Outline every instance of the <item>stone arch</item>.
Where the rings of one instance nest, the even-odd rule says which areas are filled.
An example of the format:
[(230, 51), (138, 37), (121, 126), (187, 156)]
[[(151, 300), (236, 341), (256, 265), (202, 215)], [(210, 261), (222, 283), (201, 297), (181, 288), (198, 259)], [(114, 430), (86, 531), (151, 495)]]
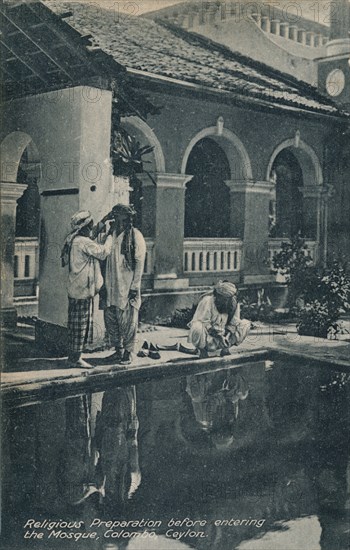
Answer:
[(36, 172), (37, 179), (40, 181), (41, 175), (41, 167), (39, 153), (37, 148), (30, 135), (20, 131), (15, 131), (6, 136), (0, 145), (1, 167), (1, 182), (16, 183), (17, 181), (18, 171), (24, 151), (27, 150), (28, 160)]
[[(1, 252), (4, 259), (4, 270), (7, 288), (5, 292), (4, 307), (14, 311), (11, 323), (15, 324), (16, 318), (15, 307), (19, 304), (14, 301), (17, 297), (20, 301), (29, 297), (34, 298), (29, 304), (30, 315), (37, 314), (36, 307), (38, 268), (38, 241), (40, 217), (40, 197), (37, 185), (41, 178), (41, 164), (38, 150), (30, 135), (18, 130), (7, 135), (0, 144), (1, 166), (1, 193), (4, 206), (1, 216), (1, 223), (5, 250)], [(35, 224), (35, 235), (26, 233), (28, 227), (20, 227), (19, 220), (26, 221), (24, 212), (32, 204), (33, 191), (38, 209), (32, 211)], [(17, 211), (22, 208), (20, 215)], [(23, 312), (28, 313), (27, 308)]]
[(181, 173), (185, 174), (188, 160), (192, 150), (196, 143), (206, 137), (209, 137), (217, 142), (226, 154), (230, 165), (231, 175), (231, 180), (242, 181), (250, 181), (253, 179), (250, 159), (245, 147), (242, 142), (235, 133), (225, 127), (220, 131), (218, 130), (218, 126), (211, 126), (200, 131), (192, 138), (187, 147), (184, 154), (181, 167)]
[(270, 158), (268, 165), (266, 177), (266, 181), (270, 181), (273, 164), (279, 153), (286, 149), (290, 148), (300, 164), (303, 173), (304, 185), (308, 186), (311, 185), (323, 186), (323, 175), (320, 161), (316, 153), (313, 148), (301, 139), (300, 139), (297, 147), (295, 138), (291, 138), (283, 141), (276, 147)]
[(129, 125), (134, 130), (136, 130), (136, 137), (142, 136), (146, 138), (146, 141), (148, 145), (154, 146), (153, 157), (154, 170), (159, 173), (165, 173), (165, 160), (164, 155), (161, 144), (156, 135), (153, 129), (145, 122), (137, 116), (130, 116), (122, 119), (122, 124), (127, 130)]
[(226, 153), (218, 143), (210, 137), (204, 137), (195, 144), (189, 156), (185, 171), (192, 176), (186, 185), (185, 198), (185, 205), (184, 230), (185, 238), (224, 238), (229, 236), (230, 230), (230, 190), (226, 183), (231, 180), (231, 174), (230, 165)]

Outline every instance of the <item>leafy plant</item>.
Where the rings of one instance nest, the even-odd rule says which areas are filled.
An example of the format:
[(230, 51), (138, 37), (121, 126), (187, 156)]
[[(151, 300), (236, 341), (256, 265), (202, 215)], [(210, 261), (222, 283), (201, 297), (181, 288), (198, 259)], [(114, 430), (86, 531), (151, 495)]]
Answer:
[(281, 251), (274, 256), (273, 261), (274, 268), (285, 276), (288, 287), (288, 304), (291, 309), (296, 306), (297, 301), (304, 298), (308, 291), (312, 289), (315, 282), (316, 274), (312, 259), (307, 252), (307, 246), (304, 239), (298, 234), (289, 242), (283, 242)]
[(133, 137), (128, 134), (122, 127), (119, 127), (113, 131), (111, 153), (112, 157), (113, 171), (115, 175), (125, 176), (129, 177), (132, 184), (133, 180), (138, 180), (137, 174), (146, 173), (154, 184), (156, 184), (151, 174), (144, 168), (144, 164), (149, 162), (151, 162), (143, 159), (144, 156), (153, 152), (154, 146), (147, 145), (143, 146)]
[(283, 243), (281, 252), (274, 257), (274, 267), (282, 272), (286, 276), (289, 292), (289, 305), (296, 310), (298, 319), (297, 326), (299, 334), (325, 337), (332, 333), (336, 335), (342, 331), (339, 320), (341, 314), (349, 309), (350, 283), (350, 278), (344, 266), (337, 262), (333, 262), (331, 266), (326, 268), (313, 267), (311, 258), (305, 253), (306, 249), (305, 241), (299, 235), (289, 243)]
[(307, 304), (299, 310), (297, 326), (298, 332), (299, 334), (326, 338), (330, 326), (332, 322), (327, 306), (327, 305), (316, 300), (308, 304)]
[(241, 312), (241, 317), (248, 319), (252, 321), (271, 321), (274, 316), (274, 310), (270, 300), (266, 293), (264, 288), (257, 290), (257, 296), (253, 298), (249, 296), (244, 296), (240, 298)]

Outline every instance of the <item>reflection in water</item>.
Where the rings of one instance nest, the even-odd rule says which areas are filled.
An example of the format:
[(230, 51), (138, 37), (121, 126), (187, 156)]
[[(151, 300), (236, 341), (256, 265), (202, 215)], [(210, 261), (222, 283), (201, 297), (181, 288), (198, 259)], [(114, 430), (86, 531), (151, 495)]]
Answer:
[[(16, 550), (44, 548), (38, 541), (23, 541), (23, 525), (28, 518), (75, 521), (82, 522), (81, 532), (87, 534), (93, 519), (137, 520), (140, 524), (131, 530), (137, 534), (123, 540), (121, 527), (110, 529), (116, 535), (105, 537), (106, 529), (98, 528), (98, 539), (73, 542), (52, 540), (52, 548), (59, 550), (184, 550), (191, 547), (200, 550), (279, 550), (283, 549), (304, 550), (311, 548), (326, 550), (346, 550), (349, 539), (350, 470), (348, 429), (349, 421), (349, 381), (338, 373), (325, 369), (296, 365), (292, 362), (266, 370), (261, 363), (179, 378), (151, 380), (135, 386), (109, 388), (104, 392), (73, 397), (12, 410), (6, 415), (3, 427), (4, 450), (3, 485), (5, 548)], [(142, 519), (158, 521), (157, 528), (140, 523)], [(146, 536), (154, 531), (154, 538)]]
[(61, 459), (58, 468), (62, 470), (59, 477), (62, 483), (63, 499), (66, 504), (76, 506), (82, 504), (94, 495), (100, 504), (106, 501), (111, 502), (120, 507), (134, 494), (141, 480), (141, 475), (138, 460), (138, 445), (137, 441), (138, 421), (136, 410), (136, 393), (134, 385), (126, 388), (115, 388), (99, 394), (86, 395), (70, 398), (65, 401), (66, 425), (64, 445), (61, 451)]
[(188, 376), (186, 390), (191, 399), (195, 418), (202, 430), (210, 433), (212, 442), (217, 449), (227, 449), (232, 445), (234, 437), (233, 433), (235, 420), (237, 420), (239, 412), (239, 401), (243, 401), (247, 398), (249, 391), (248, 386), (243, 377), (239, 374), (231, 370), (221, 371), (214, 374), (210, 373)]
[(138, 457), (138, 444), (137, 437), (139, 424), (136, 412), (136, 391), (134, 385), (126, 388), (117, 388), (105, 391), (102, 400), (101, 410), (97, 413), (94, 445), (96, 472), (101, 495), (108, 501), (121, 506), (135, 493), (141, 481), (141, 475)]

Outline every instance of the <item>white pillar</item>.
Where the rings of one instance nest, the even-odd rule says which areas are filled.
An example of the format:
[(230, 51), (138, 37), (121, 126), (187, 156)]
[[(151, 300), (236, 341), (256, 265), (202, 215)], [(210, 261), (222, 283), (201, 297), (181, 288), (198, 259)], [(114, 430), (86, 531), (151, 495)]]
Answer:
[(307, 45), (309, 45), (311, 47), (315, 47), (315, 33), (311, 31), (310, 31), (306, 33), (306, 37)]
[(271, 21), (271, 33), (274, 34), (278, 36), (280, 35), (280, 21), (279, 19), (275, 19)]
[(268, 16), (262, 16), (261, 19), (261, 27), (265, 32), (270, 33), (271, 31), (271, 24), (270, 20)]
[(289, 38), (294, 41), (298, 41), (298, 27), (294, 25), (293, 25), (289, 27)]
[(315, 37), (315, 47), (322, 47), (323, 45), (323, 35), (321, 34), (316, 34)]
[(303, 29), (299, 29), (298, 32), (298, 42), (304, 45), (306, 45), (306, 31)]
[(6, 326), (13, 327), (16, 323), (16, 313), (13, 300), (14, 292), (14, 261), (15, 239), (16, 213), (17, 200), (21, 197), (28, 185), (8, 182), (0, 182), (1, 212), (1, 257), (2, 261), (1, 278), (1, 309), (2, 323)]
[(285, 38), (288, 39), (289, 37), (289, 24), (287, 23), (281, 23), (280, 26), (280, 35)]
[(145, 236), (154, 240), (155, 245), (154, 252), (154, 289), (175, 289), (188, 287), (190, 281), (183, 277), (183, 252), (185, 196), (186, 183), (193, 177), (188, 175), (175, 173), (155, 173), (154, 178), (156, 185), (147, 178), (142, 175), (143, 187), (142, 220), (142, 231)]

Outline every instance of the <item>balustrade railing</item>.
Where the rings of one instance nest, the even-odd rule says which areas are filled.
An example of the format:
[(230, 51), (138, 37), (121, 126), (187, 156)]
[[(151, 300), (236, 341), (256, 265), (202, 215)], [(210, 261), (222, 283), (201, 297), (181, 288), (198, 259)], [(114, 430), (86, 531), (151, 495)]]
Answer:
[(22, 279), (37, 279), (38, 273), (38, 239), (30, 237), (17, 237), (15, 240), (14, 271), (14, 276), (15, 280)]
[[(329, 38), (326, 27), (320, 25), (316, 25), (302, 18), (297, 18), (298, 20), (292, 21), (288, 13), (288, 5), (287, 11), (266, 5), (252, 2), (224, 1), (226, 2), (207, 2), (194, 4), (189, 12), (183, 13), (176, 6), (173, 11), (163, 16), (176, 25), (188, 29), (197, 28), (204, 25), (219, 24), (221, 21), (233, 19), (236, 23), (243, 21), (254, 21), (256, 25), (268, 35), (275, 35), (311, 48), (321, 48), (328, 42)], [(305, 23), (307, 28), (302, 28)]]
[(219, 272), (236, 272), (240, 271), (241, 265), (242, 243), (239, 239), (218, 239), (214, 238), (210, 239), (192, 238), (184, 240), (184, 272), (190, 274), (190, 273)]

